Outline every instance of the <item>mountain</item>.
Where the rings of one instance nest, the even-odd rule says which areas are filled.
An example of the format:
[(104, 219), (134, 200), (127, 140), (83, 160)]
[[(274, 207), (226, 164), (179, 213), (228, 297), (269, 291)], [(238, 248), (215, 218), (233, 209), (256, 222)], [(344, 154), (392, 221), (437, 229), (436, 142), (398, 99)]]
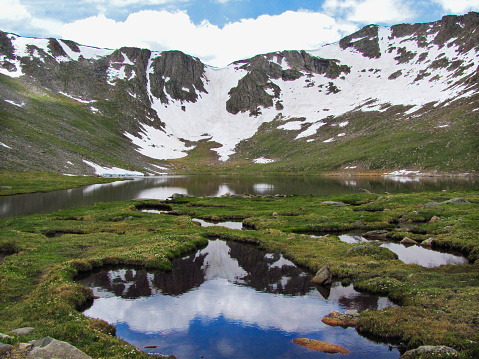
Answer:
[(369, 25), (337, 42), (313, 51), (284, 51), (258, 55), (252, 58), (235, 62), (224, 68), (216, 68), (203, 64), (199, 59), (177, 51), (156, 52), (145, 49), (126, 47), (114, 50), (84, 46), (68, 40), (27, 38), (0, 31), (0, 138), (1, 168), (11, 170), (39, 170), (76, 174), (134, 171), (147, 174), (171, 172), (282, 172), (305, 173), (363, 171), (387, 171), (404, 169), (428, 172), (476, 172), (478, 168), (479, 66), (479, 13), (472, 12), (462, 16), (446, 16), (434, 23), (404, 24), (387, 27)]

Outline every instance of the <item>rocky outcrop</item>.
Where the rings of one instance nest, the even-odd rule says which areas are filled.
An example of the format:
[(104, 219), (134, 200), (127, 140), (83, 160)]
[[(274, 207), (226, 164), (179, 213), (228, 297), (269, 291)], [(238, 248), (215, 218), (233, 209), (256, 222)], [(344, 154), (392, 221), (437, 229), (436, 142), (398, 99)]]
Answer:
[(339, 44), (342, 49), (353, 48), (363, 54), (363, 56), (370, 58), (380, 58), (381, 54), (379, 45), (378, 30), (378, 25), (370, 25), (363, 28), (355, 33), (344, 38), (340, 40)]
[(323, 341), (305, 338), (296, 338), (292, 340), (294, 344), (300, 345), (314, 351), (318, 351), (331, 354), (340, 353), (345, 354), (349, 354), (349, 351), (343, 347), (338, 345)]
[(153, 59), (152, 66), (154, 72), (150, 75), (151, 91), (154, 96), (160, 99), (163, 104), (169, 104), (167, 93), (172, 99), (180, 101), (196, 102), (198, 98), (198, 92), (206, 93), (203, 81), (204, 80), (205, 66), (200, 60), (191, 56), (187, 55), (180, 51), (165, 51), (159, 56)]
[(444, 346), (422, 346), (416, 349), (408, 351), (401, 356), (401, 359), (417, 359), (425, 356), (429, 357), (452, 358), (456, 357), (460, 354), (452, 348)]

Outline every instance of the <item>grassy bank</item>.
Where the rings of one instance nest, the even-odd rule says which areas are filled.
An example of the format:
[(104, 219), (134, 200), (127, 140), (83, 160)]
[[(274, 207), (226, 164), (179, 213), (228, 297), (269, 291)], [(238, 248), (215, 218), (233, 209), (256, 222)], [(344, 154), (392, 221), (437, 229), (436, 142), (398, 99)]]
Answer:
[[(134, 201), (97, 204), (91, 207), (66, 210), (46, 215), (37, 215), (0, 220), (0, 251), (10, 253), (0, 267), (0, 310), (2, 317), (0, 332), (8, 334), (10, 330), (28, 325), (36, 330), (22, 338), (22, 342), (48, 336), (71, 343), (95, 358), (146, 358), (150, 357), (112, 335), (114, 328), (104, 322), (87, 318), (77, 311), (80, 306), (92, 299), (91, 291), (76, 284), (73, 279), (77, 273), (106, 265), (129, 265), (168, 269), (173, 259), (191, 250), (205, 245), (208, 238), (220, 238), (257, 244), (272, 250), (278, 250), (311, 273), (328, 263), (337, 279), (353, 283), (356, 289), (387, 295), (402, 306), (378, 311), (363, 311), (357, 329), (364, 334), (400, 342), (402, 348), (414, 348), (421, 344), (450, 346), (460, 351), (463, 358), (479, 356), (479, 265), (478, 214), (479, 192), (435, 192), (393, 195), (357, 194), (330, 196), (301, 196), (270, 198), (183, 198), (171, 201)], [(351, 230), (365, 232), (374, 229), (387, 229), (391, 239), (397, 241), (407, 236), (420, 242), (433, 236), (435, 246), (462, 251), (473, 264), (427, 268), (402, 263), (388, 249), (372, 246), (343, 243), (334, 233)], [(240, 231), (219, 227), (199, 227), (190, 217), (216, 220), (241, 219), (251, 230)], [(173, 210), (176, 215), (161, 215), (141, 212), (141, 207)], [(443, 203), (456, 196), (466, 199), (469, 203)], [(324, 200), (344, 202), (347, 206), (325, 205)], [(406, 224), (411, 232), (403, 232), (400, 227)], [(310, 237), (307, 233), (324, 234), (318, 237)], [(10, 342), (17, 345), (21, 339), (14, 338)], [(431, 202), (441, 203), (434, 206), (424, 205)], [(429, 224), (434, 215), (440, 218)]]
[(121, 179), (106, 178), (90, 176), (67, 176), (53, 173), (39, 172), (12, 172), (0, 171), (0, 196), (38, 192), (48, 192), (73, 188), (94, 184), (109, 183)]

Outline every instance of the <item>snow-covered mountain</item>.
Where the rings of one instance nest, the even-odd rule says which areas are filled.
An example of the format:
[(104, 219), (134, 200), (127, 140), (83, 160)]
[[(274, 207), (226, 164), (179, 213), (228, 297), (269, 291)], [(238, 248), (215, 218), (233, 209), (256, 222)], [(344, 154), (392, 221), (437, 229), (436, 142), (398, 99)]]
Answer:
[(107, 172), (104, 167), (117, 166), (144, 173), (204, 169), (211, 165), (217, 168), (248, 168), (261, 165), (265, 170), (307, 172), (359, 169), (363, 170), (408, 168), (447, 171), (475, 171), (477, 166), (478, 85), (479, 71), (479, 14), (472, 12), (463, 16), (447, 16), (438, 22), (423, 24), (403, 24), (390, 27), (368, 26), (336, 43), (311, 51), (287, 51), (258, 55), (250, 59), (238, 61), (224, 68), (215, 68), (179, 51), (156, 52), (139, 48), (103, 49), (83, 46), (67, 40), (26, 38), (0, 31), (0, 82), (2, 131), (0, 135), (1, 168), (43, 169), (66, 173)]

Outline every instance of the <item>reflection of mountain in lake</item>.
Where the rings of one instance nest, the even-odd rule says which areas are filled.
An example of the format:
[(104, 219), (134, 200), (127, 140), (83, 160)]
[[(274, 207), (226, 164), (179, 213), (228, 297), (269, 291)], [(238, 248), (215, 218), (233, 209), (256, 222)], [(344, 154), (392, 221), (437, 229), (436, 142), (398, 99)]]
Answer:
[(99, 272), (77, 281), (82, 284), (94, 288), (95, 295), (102, 297), (109, 297), (113, 295), (127, 299), (133, 299), (158, 294), (178, 296), (197, 288), (207, 281), (217, 279), (223, 279), (234, 284), (250, 287), (259, 292), (295, 296), (301, 296), (313, 292), (325, 299), (342, 304), (346, 307), (361, 310), (383, 307), (379, 297), (359, 295), (352, 287), (343, 287), (338, 284), (333, 285), (333, 289), (324, 287), (318, 288), (311, 282), (311, 276), (297, 267), (279, 253), (269, 253), (255, 246), (219, 240), (209, 241), (208, 246), (196, 253), (174, 261), (172, 271), (168, 272), (148, 272), (143, 269), (122, 269)]

